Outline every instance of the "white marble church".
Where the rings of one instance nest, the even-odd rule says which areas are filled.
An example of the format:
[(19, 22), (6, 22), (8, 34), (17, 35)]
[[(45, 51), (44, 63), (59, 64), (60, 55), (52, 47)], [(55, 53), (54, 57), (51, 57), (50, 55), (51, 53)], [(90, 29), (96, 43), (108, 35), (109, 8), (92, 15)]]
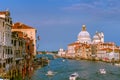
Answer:
[(97, 30), (95, 34), (91, 39), (91, 37), (88, 31), (87, 30), (85, 25), (82, 25), (82, 29), (79, 33), (77, 37), (77, 40), (75, 42), (68, 44), (67, 50), (62, 50), (61, 52), (61, 48), (58, 52), (59, 53), (59, 57), (60, 55), (64, 57), (68, 57), (68, 58), (70, 57), (75, 58), (90, 59), (94, 56), (96, 59), (108, 60), (109, 61), (113, 59), (117, 61), (119, 58), (120, 47), (116, 46), (117, 45), (113, 42), (104, 42), (104, 33), (102, 32), (97, 32)]
[(91, 39), (91, 37), (89, 33), (86, 29), (86, 26), (84, 24), (82, 27), (82, 31), (80, 31), (80, 33), (78, 35), (78, 39), (77, 40), (81, 43), (93, 44), (94, 43), (101, 43), (99, 42), (104, 43), (104, 33), (102, 32), (96, 32), (94, 36), (93, 35), (93, 39)]

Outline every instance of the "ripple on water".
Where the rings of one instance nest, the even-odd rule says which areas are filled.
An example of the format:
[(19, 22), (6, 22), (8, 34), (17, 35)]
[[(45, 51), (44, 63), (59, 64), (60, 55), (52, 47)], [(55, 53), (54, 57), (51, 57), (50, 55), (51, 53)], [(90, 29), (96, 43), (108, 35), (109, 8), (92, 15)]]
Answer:
[[(120, 67), (116, 67), (110, 64), (102, 62), (95, 62), (83, 60), (82, 61), (78, 60), (80, 61), (72, 60), (65, 60), (64, 63), (62, 58), (59, 59), (51, 60), (49, 67), (47, 66), (41, 69), (39, 69), (36, 71), (35, 72), (32, 78), (32, 80), (68, 80), (71, 73), (72, 74), (73, 72), (77, 72), (78, 73), (80, 78), (76, 79), (79, 80), (120, 80)], [(45, 75), (46, 73), (49, 69), (53, 70), (53, 71), (57, 72), (54, 76), (50, 77), (49, 77)], [(98, 73), (98, 72), (100, 68), (105, 68), (107, 72), (107, 74), (103, 75)]]

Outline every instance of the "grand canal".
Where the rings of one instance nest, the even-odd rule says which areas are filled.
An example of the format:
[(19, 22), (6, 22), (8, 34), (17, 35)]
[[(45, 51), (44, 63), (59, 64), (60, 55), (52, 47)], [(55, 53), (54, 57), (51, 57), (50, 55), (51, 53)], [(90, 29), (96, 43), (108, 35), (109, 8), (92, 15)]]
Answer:
[[(97, 62), (92, 61), (80, 60), (69, 60), (67, 59), (63, 60), (62, 58), (57, 58), (59, 59), (51, 60), (49, 65), (40, 69), (36, 70), (33, 75), (32, 78), (32, 80), (69, 80), (70, 73), (71, 75), (73, 72), (77, 72), (79, 74), (79, 78), (76, 80), (120, 80), (120, 67), (115, 66), (110, 64), (111, 63)], [(46, 74), (48, 70), (52, 70), (53, 71), (57, 73), (53, 76), (47, 76)], [(107, 72), (107, 74), (101, 74), (98, 72), (100, 68), (105, 68)]]

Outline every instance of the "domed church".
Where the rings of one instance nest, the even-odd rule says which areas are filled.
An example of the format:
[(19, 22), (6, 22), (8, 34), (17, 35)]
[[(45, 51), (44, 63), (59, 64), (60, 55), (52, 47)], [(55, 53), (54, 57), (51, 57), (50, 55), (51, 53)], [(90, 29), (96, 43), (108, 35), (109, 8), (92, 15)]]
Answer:
[(87, 59), (91, 60), (93, 59), (98, 60), (102, 60), (107, 62), (111, 62), (112, 59), (116, 60), (114, 61), (119, 61), (120, 59), (119, 53), (120, 49), (120, 46), (118, 46), (113, 42), (104, 42), (104, 33), (102, 32), (98, 32), (96, 31), (95, 35), (91, 38), (90, 34), (88, 33), (85, 25), (82, 25), (82, 29), (79, 33), (77, 37), (77, 41), (74, 42), (69, 44), (68, 45), (66, 52), (67, 53), (64, 53), (66, 58), (71, 58), (80, 60), (78, 59)]
[(81, 43), (86, 43), (90, 44), (91, 42), (91, 40), (90, 35), (86, 29), (86, 26), (84, 25), (82, 25), (82, 30), (78, 35), (78, 39), (77, 40)]
[(68, 44), (67, 55), (66, 53), (67, 57), (79, 57), (85, 59), (89, 59), (90, 58), (92, 53), (91, 50), (91, 45), (94, 44), (104, 43), (104, 36), (103, 32), (96, 32), (96, 33), (93, 37), (93, 39), (91, 39), (91, 37), (88, 31), (87, 30), (85, 25), (82, 25), (82, 29), (79, 33), (77, 37), (77, 41), (76, 41), (72, 43)]

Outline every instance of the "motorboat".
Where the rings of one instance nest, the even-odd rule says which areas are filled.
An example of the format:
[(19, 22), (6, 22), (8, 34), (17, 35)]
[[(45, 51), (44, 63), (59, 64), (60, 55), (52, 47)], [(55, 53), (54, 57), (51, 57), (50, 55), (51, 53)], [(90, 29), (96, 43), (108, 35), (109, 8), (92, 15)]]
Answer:
[(49, 70), (46, 75), (48, 76), (52, 76), (56, 74), (58, 72), (54, 72), (50, 70)]
[(46, 75), (49, 76), (53, 76), (54, 74), (54, 72), (50, 70), (49, 70)]
[(99, 69), (100, 74), (106, 74), (106, 70), (104, 69)]
[(74, 72), (76, 73), (74, 73), (69, 76), (69, 80), (76, 80), (78, 77), (79, 76), (78, 73)]
[(64, 58), (62, 61), (65, 62)]
[(115, 63), (114, 65), (116, 66), (120, 66), (120, 63)]

